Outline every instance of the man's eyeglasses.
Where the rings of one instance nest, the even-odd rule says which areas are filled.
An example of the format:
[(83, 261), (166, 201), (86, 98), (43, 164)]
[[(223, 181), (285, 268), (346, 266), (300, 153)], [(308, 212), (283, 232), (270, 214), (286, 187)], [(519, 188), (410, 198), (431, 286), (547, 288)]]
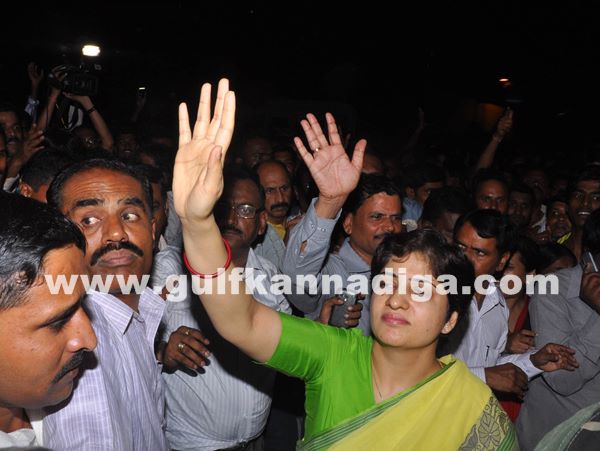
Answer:
[(237, 216), (246, 219), (252, 219), (256, 217), (256, 213), (260, 210), (249, 204), (244, 204), (232, 205), (224, 202), (220, 202), (216, 204), (217, 213), (223, 215), (232, 208), (234, 210)]

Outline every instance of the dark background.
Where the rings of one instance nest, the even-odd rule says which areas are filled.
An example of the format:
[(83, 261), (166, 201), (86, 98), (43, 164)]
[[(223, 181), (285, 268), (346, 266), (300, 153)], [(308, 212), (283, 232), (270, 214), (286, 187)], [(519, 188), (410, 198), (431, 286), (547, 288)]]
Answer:
[[(428, 124), (460, 133), (474, 117), (478, 103), (510, 104), (516, 111), (515, 131), (526, 148), (538, 151), (551, 147), (566, 147), (575, 153), (597, 140), (599, 115), (600, 29), (597, 11), (579, 2), (537, 6), (519, 2), (481, 2), (465, 5), (420, 2), (418, 6), (386, 2), (334, 3), (322, 1), (284, 2), (257, 1), (208, 3), (179, 1), (154, 4), (95, 2), (37, 7), (14, 5), (12, 13), (4, 8), (3, 26), (2, 95), (23, 104), (28, 91), (27, 62), (34, 60), (48, 70), (68, 57), (77, 62), (82, 43), (95, 40), (101, 47), (101, 88), (95, 102), (102, 106), (108, 121), (115, 124), (133, 112), (137, 86), (148, 87), (148, 113), (175, 122), (178, 101), (196, 102), (200, 84), (227, 75), (238, 97), (241, 123), (260, 122), (275, 103), (291, 110), (331, 109), (349, 117), (346, 127), (368, 134), (405, 138), (416, 125), (418, 106), (425, 108)], [(505, 89), (497, 80), (507, 76), (513, 85)]]

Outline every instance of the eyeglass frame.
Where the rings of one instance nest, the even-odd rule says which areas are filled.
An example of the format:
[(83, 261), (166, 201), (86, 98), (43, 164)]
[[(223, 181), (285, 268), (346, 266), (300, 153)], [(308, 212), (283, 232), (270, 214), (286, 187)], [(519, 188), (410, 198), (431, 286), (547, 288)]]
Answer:
[[(245, 219), (252, 219), (256, 218), (256, 214), (261, 212), (265, 208), (259, 208), (254, 206), (250, 204), (244, 203), (235, 205), (231, 203), (224, 201), (219, 201), (215, 207), (219, 206), (225, 210), (224, 206), (228, 205), (227, 211), (234, 210), (237, 217)], [(238, 210), (241, 207), (249, 207), (254, 210), (251, 216), (244, 216), (239, 213)]]

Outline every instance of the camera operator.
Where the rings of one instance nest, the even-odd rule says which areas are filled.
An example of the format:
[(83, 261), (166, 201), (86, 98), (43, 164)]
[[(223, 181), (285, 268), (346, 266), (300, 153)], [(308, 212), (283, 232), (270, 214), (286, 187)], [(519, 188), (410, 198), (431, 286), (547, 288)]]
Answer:
[(106, 123), (88, 95), (78, 95), (74, 93), (65, 92), (63, 83), (68, 75), (64, 70), (64, 66), (58, 66), (53, 69), (49, 78), (53, 79), (51, 90), (46, 107), (41, 111), (39, 119), (39, 126), (41, 130), (46, 130), (49, 126), (54, 111), (61, 95), (70, 102), (70, 104), (81, 110), (88, 116), (93, 128), (80, 125), (73, 129), (73, 133), (77, 135), (83, 148), (87, 150), (101, 148), (107, 151), (112, 151), (114, 140), (112, 135)]

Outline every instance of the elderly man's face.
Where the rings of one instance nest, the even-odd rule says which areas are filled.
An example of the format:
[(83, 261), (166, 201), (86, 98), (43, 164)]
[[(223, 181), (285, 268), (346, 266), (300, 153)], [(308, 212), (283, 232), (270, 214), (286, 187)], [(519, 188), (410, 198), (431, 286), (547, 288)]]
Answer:
[[(49, 287), (43, 278), (33, 284), (27, 293), (25, 302), (17, 306), (0, 311), (0, 405), (10, 407), (38, 408), (54, 405), (66, 399), (73, 391), (73, 380), (77, 375), (85, 353), (96, 348), (96, 337), (92, 329), (88, 318), (81, 305), (82, 300), (85, 296), (85, 289), (79, 277), (72, 292), (66, 293), (62, 289), (55, 294), (50, 292)], [(54, 280), (61, 275), (87, 275), (88, 271), (82, 251), (74, 246), (49, 251), (44, 259), (43, 272)]]
[[(90, 266), (92, 273), (104, 276), (111, 274), (127, 277), (131, 275), (139, 277), (150, 272), (152, 261), (152, 254), (154, 234), (154, 224), (141, 183), (136, 179), (128, 175), (108, 169), (94, 168), (75, 174), (63, 186), (61, 196), (61, 211), (80, 227), (87, 241), (86, 259)], [(118, 293), (118, 283), (115, 278), (111, 286), (111, 293)]]

